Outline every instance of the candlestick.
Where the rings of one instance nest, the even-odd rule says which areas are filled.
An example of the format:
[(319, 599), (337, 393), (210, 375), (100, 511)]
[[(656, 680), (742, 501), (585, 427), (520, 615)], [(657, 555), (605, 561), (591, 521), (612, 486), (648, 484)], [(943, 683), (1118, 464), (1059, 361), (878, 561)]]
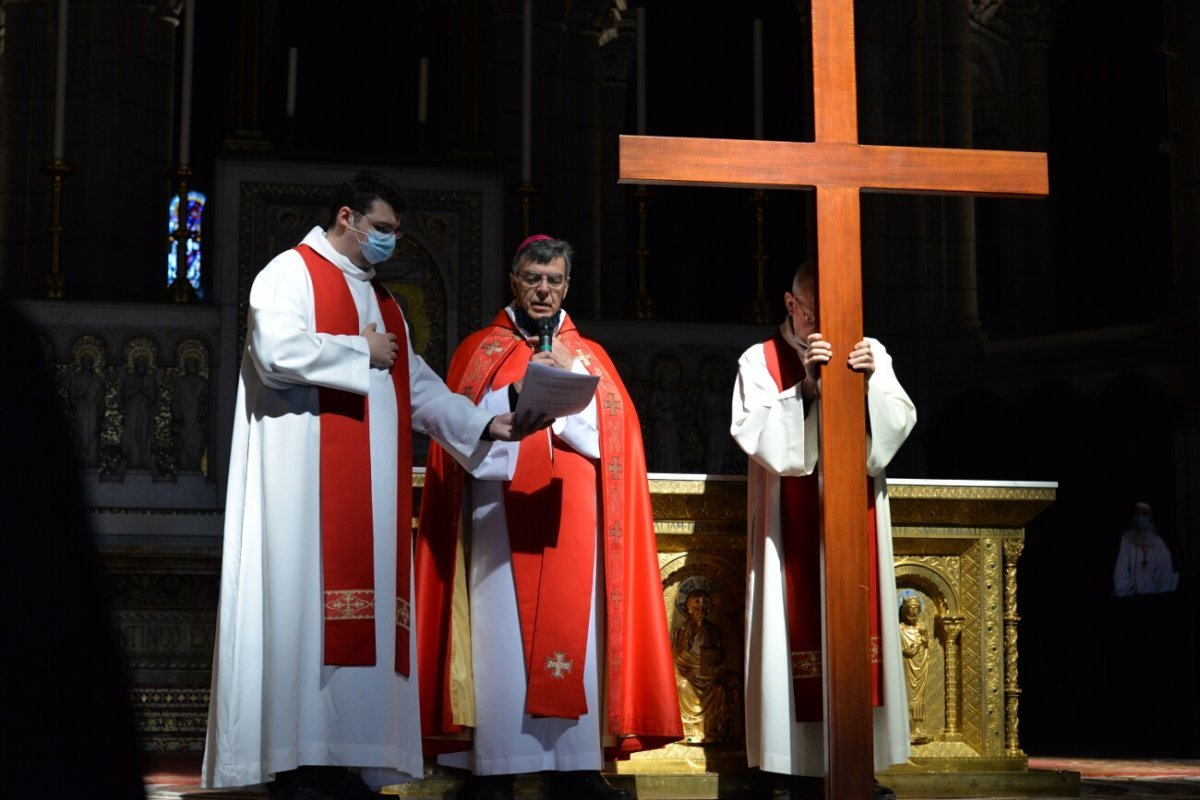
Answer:
[(286, 114), (290, 121), (295, 115), (296, 105), (297, 76), (298, 68), (298, 48), (294, 47), (290, 47), (288, 51), (288, 70), (286, 104)]
[(62, 195), (65, 176), (75, 172), (72, 166), (57, 159), (43, 166), (43, 172), (52, 177), (52, 199), (51, 222), (49, 229), (51, 244), (51, 256), (49, 270), (43, 280), (42, 297), (52, 299), (63, 299), (66, 295), (66, 288), (61, 266), (61, 242), (64, 229), (62, 221)]
[(637, 135), (645, 135), (646, 111), (645, 53), (645, 8), (638, 6), (636, 17), (637, 22), (636, 41), (636, 97)]
[(192, 96), (192, 87), (194, 52), (195, 14), (195, 0), (186, 0), (184, 22), (184, 54), (180, 128), (179, 162), (183, 165), (188, 164), (190, 157), (190, 120)]
[(759, 140), (763, 139), (763, 58), (762, 19), (753, 19), (753, 44), (754, 62), (753, 66), (754, 80), (754, 137)]
[(423, 125), (427, 120), (428, 82), (428, 77), (429, 57), (422, 56), (419, 60), (419, 81), (418, 104), (418, 122)]
[(531, 182), (532, 105), (532, 0), (523, 0), (522, 23), (523, 46), (522, 51), (522, 123), (521, 146), (521, 182), (527, 184)]
[(53, 160), (61, 163), (64, 153), (66, 72), (68, 41), (68, 0), (60, 0), (58, 7), (58, 26), (56, 62), (56, 85), (54, 115), (53, 148)]

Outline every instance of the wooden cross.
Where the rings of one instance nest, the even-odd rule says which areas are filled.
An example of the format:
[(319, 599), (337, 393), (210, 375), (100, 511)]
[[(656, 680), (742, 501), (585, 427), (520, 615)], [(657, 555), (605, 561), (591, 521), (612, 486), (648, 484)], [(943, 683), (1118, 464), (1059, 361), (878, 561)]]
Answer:
[(622, 183), (816, 189), (818, 279), (822, 334), (836, 347), (835, 361), (822, 371), (823, 425), (820, 447), (821, 515), (826, 574), (827, 797), (856, 800), (871, 798), (873, 773), (871, 687), (868, 653), (869, 631), (868, 547), (862, 488), (866, 451), (862, 376), (840, 367), (853, 344), (862, 339), (860, 199), (861, 191), (998, 196), (1047, 196), (1048, 184), (1045, 154), (1032, 153), (859, 145), (858, 139), (853, 0), (811, 0), (813, 51), (814, 143), (620, 136), (620, 179)]

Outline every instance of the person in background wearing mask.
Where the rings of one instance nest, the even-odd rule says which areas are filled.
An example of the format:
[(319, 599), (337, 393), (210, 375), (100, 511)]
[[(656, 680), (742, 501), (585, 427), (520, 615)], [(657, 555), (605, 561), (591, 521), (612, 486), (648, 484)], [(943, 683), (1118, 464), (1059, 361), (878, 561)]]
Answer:
[(206, 788), (263, 784), (275, 800), (349, 800), (379, 797), (371, 788), (423, 775), (411, 607), (412, 429), (431, 434), (451, 457), (468, 468), (483, 459), (494, 440), (517, 440), (541, 423), (481, 409), (451, 391), (413, 350), (399, 305), (375, 275), (375, 265), (391, 257), (406, 205), (397, 185), (383, 174), (359, 171), (337, 190), (330, 228), (313, 227), (300, 245), (275, 257), (255, 278), (250, 292), (246, 346), (240, 374), (228, 482), (218, 626), (202, 783)]
[(1122, 536), (1113, 577), (1114, 595), (1118, 597), (1152, 594), (1174, 591), (1179, 584), (1179, 575), (1173, 568), (1171, 553), (1165, 542), (1155, 529), (1151, 507), (1146, 502), (1137, 502), (1134, 507), (1130, 527)]

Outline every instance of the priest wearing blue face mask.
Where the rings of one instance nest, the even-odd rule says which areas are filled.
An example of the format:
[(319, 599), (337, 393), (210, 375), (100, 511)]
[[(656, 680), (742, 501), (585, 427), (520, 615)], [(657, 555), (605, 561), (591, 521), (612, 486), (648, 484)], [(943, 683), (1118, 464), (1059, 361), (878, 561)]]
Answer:
[(394, 252), (406, 204), (397, 185), (383, 174), (360, 171), (337, 190), (329, 229), (312, 228), (300, 245), (273, 258), (255, 278), (250, 292), (246, 345), (241, 368), (228, 480), (220, 602), (203, 783), (207, 788), (266, 784), (272, 800), (362, 800), (379, 796), (371, 789), (423, 774), (412, 624), (412, 430), (424, 431), (468, 470), (481, 462), (495, 440), (515, 441), (539, 426), (538, 420), (516, 421), (512, 413), (494, 415), (452, 392), (410, 347), (406, 322), (396, 301), (376, 277), (374, 267)]

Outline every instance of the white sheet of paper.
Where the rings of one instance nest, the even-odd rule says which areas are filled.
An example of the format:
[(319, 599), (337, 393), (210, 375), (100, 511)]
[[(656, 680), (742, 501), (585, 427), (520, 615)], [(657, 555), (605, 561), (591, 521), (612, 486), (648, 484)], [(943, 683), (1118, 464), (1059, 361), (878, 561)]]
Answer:
[(532, 411), (534, 415), (544, 414), (547, 419), (566, 417), (584, 410), (591, 401), (599, 381), (599, 376), (568, 371), (552, 367), (536, 362), (530, 362), (527, 367), (522, 388), (515, 411), (519, 417), (526, 411)]

